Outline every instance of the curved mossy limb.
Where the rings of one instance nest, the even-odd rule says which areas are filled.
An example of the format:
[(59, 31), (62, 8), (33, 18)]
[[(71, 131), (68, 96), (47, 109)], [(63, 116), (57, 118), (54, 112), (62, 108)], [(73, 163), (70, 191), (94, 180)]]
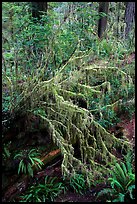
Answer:
[[(67, 63), (56, 73), (55, 77), (54, 77), (47, 81), (36, 80), (38, 81), (32, 80), (30, 83), (32, 87), (28, 86), (20, 95), (20, 99), (18, 104), (14, 108), (19, 109), (23, 107), (24, 111), (29, 112), (27, 111), (34, 112), (35, 109), (41, 110), (45, 110), (33, 113), (37, 115), (45, 122), (45, 126), (48, 125), (50, 133), (51, 138), (56, 145), (60, 148), (63, 157), (62, 168), (62, 172), (64, 176), (69, 176), (75, 173), (80, 171), (85, 174), (88, 183), (92, 177), (96, 174), (101, 176), (105, 171), (106, 175), (109, 170), (108, 164), (118, 159), (113, 153), (113, 147), (117, 147), (117, 143), (121, 148), (127, 149), (132, 147), (128, 141), (116, 138), (115, 135), (108, 133), (106, 129), (101, 126), (95, 119), (93, 115), (93, 112), (79, 106), (73, 102), (72, 97), (77, 100), (78, 98), (87, 99), (89, 93), (94, 94), (101, 99), (103, 97), (101, 88), (105, 89), (106, 87), (111, 92), (111, 88), (110, 82), (106, 80), (106, 70), (110, 70), (109, 66), (104, 68), (99, 67), (100, 74), (102, 74), (104, 81), (99, 85), (94, 86), (86, 85), (86, 74), (84, 68), (78, 72), (77, 79), (73, 81), (74, 76), (70, 77), (63, 76), (63, 71), (67, 65)], [(74, 145), (78, 143), (80, 153), (79, 157), (75, 157), (75, 152)], [(94, 74), (97, 67), (91, 67), (95, 68), (88, 71), (89, 75), (94, 70)], [(80, 80), (81, 74), (85, 76), (83, 81), (81, 83)], [(28, 103), (24, 103), (29, 99), (30, 106)], [(114, 104), (110, 104), (109, 106), (113, 108)], [(124, 76), (126, 75), (122, 72), (119, 72)], [(74, 90), (77, 86), (77, 91), (75, 92)], [(116, 70), (118, 72), (120, 71), (117, 68)], [(124, 81), (123, 77), (122, 79), (123, 83)], [(112, 68), (114, 71), (116, 69)], [(103, 73), (105, 69), (105, 74)]]

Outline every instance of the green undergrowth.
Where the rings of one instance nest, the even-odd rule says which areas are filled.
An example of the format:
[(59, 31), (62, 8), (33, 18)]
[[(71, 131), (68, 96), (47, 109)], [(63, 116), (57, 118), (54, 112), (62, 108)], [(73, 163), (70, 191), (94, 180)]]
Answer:
[(65, 192), (66, 190), (66, 189), (62, 182), (58, 182), (56, 181), (57, 179), (56, 177), (52, 177), (46, 176), (43, 183), (41, 183), (31, 186), (30, 187), (26, 192), (24, 195), (20, 196), (21, 200), (20, 202), (53, 202), (56, 197), (62, 192)]
[[(81, 22), (61, 24), (57, 13), (51, 10), (46, 16), (42, 14), (43, 27), (40, 22), (33, 23), (30, 13), (30, 6), (25, 2), (22, 4), (14, 2), (9, 5), (7, 2), (3, 2), (3, 47), (2, 88), (2, 113), (3, 115), (2, 124), (4, 128), (3, 139), (7, 130), (11, 126), (10, 119), (14, 120), (17, 116), (29, 118), (26, 126), (27, 132), (31, 131), (31, 126), (30, 117), (39, 119), (39, 130), (44, 126), (47, 131), (45, 135), (56, 147), (60, 149), (63, 159), (61, 167), (64, 178), (73, 178), (71, 182), (73, 190), (76, 191), (76, 185), (79, 186), (78, 180), (75, 176), (79, 172), (83, 175), (88, 185), (90, 186), (95, 177), (105, 180), (104, 175), (110, 173), (110, 165), (119, 160), (114, 153), (114, 149), (120, 149), (120, 154), (123, 156), (128, 149), (132, 149), (132, 145), (123, 134), (121, 138), (117, 138), (114, 134), (110, 134), (108, 130), (120, 121), (120, 116), (123, 114), (130, 117), (134, 114), (135, 82), (135, 73), (134, 62), (130, 64), (125, 65), (124, 61), (126, 56), (130, 55), (134, 50), (133, 44), (131, 47), (121, 39), (118, 40), (112, 33), (102, 40), (96, 36), (96, 21), (100, 18), (96, 9), (90, 14), (90, 7), (84, 8), (87, 12), (81, 13), (79, 9), (76, 11), (79, 18), (83, 18), (87, 24), (81, 27)], [(37, 158), (38, 155), (31, 155), (30, 158), (22, 157), (22, 152), (17, 156), (20, 160), (18, 172), (33, 174), (31, 167), (34, 163), (34, 160), (42, 164)], [(8, 144), (4, 144), (4, 159), (10, 158), (10, 151), (8, 148)], [(39, 195), (41, 188), (45, 190), (43, 186), (39, 186), (34, 189)], [(81, 176), (80, 181), (83, 186), (83, 179)], [(30, 163), (28, 171), (26, 163)], [(33, 200), (32, 194), (29, 198)], [(55, 189), (55, 194), (59, 193)], [(9, 24), (12, 20), (13, 25)], [(78, 150), (79, 154), (75, 154)], [(10, 20), (11, 13), (13, 14)]]
[[(102, 201), (117, 202), (131, 202), (135, 201), (135, 172), (133, 169), (133, 153), (129, 152), (128, 152), (124, 159), (124, 161), (122, 161), (119, 163), (115, 163), (112, 167), (110, 174), (110, 176), (108, 179), (108, 183), (110, 184), (110, 188), (106, 188), (102, 190), (97, 194), (97, 198), (101, 198), (104, 200)], [(103, 197), (107, 198), (106, 199), (105, 201)]]
[(75, 193), (83, 195), (88, 188), (87, 184), (83, 175), (81, 174), (76, 174), (76, 175), (71, 177), (71, 178), (66, 180), (65, 178), (60, 179), (60, 178), (48, 176), (45, 177), (44, 181), (39, 183), (39, 181), (37, 181), (35, 185), (32, 185), (28, 187), (27, 191), (20, 196), (20, 202), (54, 202), (56, 198), (60, 196), (60, 194), (66, 194), (68, 191), (75, 192)]
[(37, 150), (36, 152), (36, 149), (32, 149), (29, 151), (25, 150), (18, 152), (20, 153), (15, 154), (14, 159), (15, 161), (15, 159), (19, 161), (18, 170), (18, 174), (22, 173), (30, 175), (32, 178), (33, 176), (33, 168), (32, 168), (37, 162), (37, 166), (40, 170), (42, 167), (40, 167), (44, 164), (43, 163), (38, 157), (40, 156), (40, 154)]
[(56, 198), (61, 198), (60, 195), (65, 194), (67, 194), (68, 191), (71, 192), (85, 196), (87, 191), (95, 191), (95, 200), (97, 201), (110, 202), (131, 202), (135, 200), (135, 171), (133, 167), (133, 154), (130, 150), (128, 152), (124, 158), (122, 162), (122, 160), (117, 163), (118, 162), (112, 164), (110, 170), (109, 174), (107, 175), (106, 186), (110, 186), (109, 188), (105, 187), (104, 189), (102, 186), (101, 192), (100, 190), (97, 194), (98, 189), (97, 185), (99, 185), (99, 184), (103, 186), (103, 180), (97, 179), (99, 178), (94, 179), (94, 181), (90, 180), (91, 185), (89, 186), (87, 183), (84, 175), (78, 173), (74, 175), (67, 179), (63, 177), (61, 178), (46, 176), (43, 182), (41, 181), (39, 182), (36, 178), (36, 182), (35, 184), (28, 187), (27, 191), (20, 196), (20, 202), (46, 202), (44, 201), (51, 202), (56, 202)]
[[(109, 171), (108, 163), (114, 162), (117, 158), (113, 153), (113, 148), (121, 147), (121, 153), (126, 151), (131, 148), (131, 144), (124, 138), (120, 139), (116, 138), (114, 134), (110, 134), (107, 130), (109, 127), (118, 122), (118, 112), (124, 103), (124, 97), (126, 101), (132, 99), (128, 97), (133, 95), (132, 88), (133, 90), (133, 82), (131, 76), (127, 73), (115, 66), (110, 66), (107, 61), (102, 61), (89, 65), (82, 65), (79, 71), (76, 67), (76, 62), (78, 58), (78, 50), (76, 50), (66, 63), (58, 70), (52, 78), (45, 80), (41, 78), (41, 74), (45, 68), (39, 68), (36, 76), (29, 76), (21, 85), (21, 89), (18, 85), (17, 91), (18, 95), (14, 98), (12, 90), (16, 89), (11, 78), (8, 85), (11, 87), (11, 98), (10, 109), (15, 114), (31, 114), (39, 117), (42, 123), (47, 127), (48, 134), (51, 139), (60, 149), (63, 157), (63, 161), (61, 166), (64, 177), (69, 177), (70, 175), (74, 175), (79, 171), (84, 174), (88, 184), (90, 185), (89, 180), (93, 180), (95, 173), (102, 177), (103, 173)], [(80, 153), (79, 157), (75, 157), (75, 144), (78, 144)], [(89, 51), (89, 55), (85, 54), (80, 57), (84, 63), (91, 53)], [(73, 65), (73, 68), (68, 72), (65, 71)]]

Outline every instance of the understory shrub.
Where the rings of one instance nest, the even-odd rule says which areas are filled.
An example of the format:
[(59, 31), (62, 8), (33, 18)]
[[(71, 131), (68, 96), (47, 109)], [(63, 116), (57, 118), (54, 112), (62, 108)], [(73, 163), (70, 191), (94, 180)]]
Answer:
[(135, 201), (135, 173), (133, 172), (132, 159), (133, 155), (131, 152), (127, 152), (129, 153), (125, 156), (125, 160), (124, 162), (116, 163), (110, 171), (111, 177), (108, 178), (108, 182), (110, 182), (111, 188), (106, 188), (102, 190), (98, 193), (97, 198), (101, 197), (102, 199), (104, 195), (107, 195), (108, 200), (112, 201), (113, 202), (125, 202), (130, 201), (131, 203), (134, 199)]
[(58, 182), (56, 177), (51, 178), (53, 177), (46, 176), (45, 179), (44, 183), (41, 183), (34, 186), (31, 186), (27, 191), (25, 195), (19, 196), (22, 198), (21, 202), (54, 202), (54, 200), (60, 193), (65, 191), (66, 190), (65, 187), (62, 182)]
[(41, 167), (43, 164), (43, 162), (37, 157), (41, 154), (39, 153), (38, 153), (36, 149), (30, 149), (32, 150), (27, 151), (29, 150), (23, 150), (16, 154), (15, 153), (14, 160), (16, 159), (19, 160), (18, 173), (18, 174), (21, 173), (27, 174), (31, 176), (32, 178), (33, 176), (33, 167), (34, 165), (39, 166), (37, 167), (41, 169)]

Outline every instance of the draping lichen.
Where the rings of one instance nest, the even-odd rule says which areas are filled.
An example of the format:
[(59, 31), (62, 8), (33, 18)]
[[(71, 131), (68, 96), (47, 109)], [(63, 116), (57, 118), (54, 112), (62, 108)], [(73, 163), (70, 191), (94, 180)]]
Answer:
[[(18, 111), (20, 109), (27, 112), (32, 112), (36, 114), (36, 109), (42, 109), (42, 112), (37, 112), (37, 114), (49, 129), (51, 138), (56, 145), (60, 148), (63, 157), (62, 166), (61, 164), (63, 176), (70, 176), (76, 172), (82, 172), (86, 177), (88, 184), (93, 178), (95, 174), (101, 175), (103, 172), (108, 173), (110, 168), (109, 164), (118, 158), (113, 154), (113, 149), (117, 147), (117, 143), (123, 149), (131, 148), (130, 143), (125, 139), (116, 138), (114, 134), (111, 134), (96, 121), (93, 114), (95, 110), (91, 110), (79, 107), (77, 103), (73, 102), (80, 98), (88, 101), (88, 95), (95, 94), (101, 101), (105, 90), (111, 93), (111, 85), (106, 76), (113, 70), (114, 74), (120, 73), (123, 86), (125, 85), (125, 77), (127, 76), (124, 72), (114, 67), (109, 67), (105, 65), (94, 65), (87, 67), (83, 67), (79, 70), (70, 71), (70, 74), (62, 74), (68, 64), (71, 60), (75, 61), (73, 56), (51, 79), (43, 81), (41, 78), (34, 77), (27, 87), (25, 83), (25, 88), (19, 96), (20, 100), (14, 106), (14, 110)], [(98, 85), (91, 82), (92, 77), (98, 76), (98, 74), (100, 75), (102, 82)], [(75, 145), (78, 144), (80, 155), (78, 156), (74, 156), (77, 150)], [(108, 108), (111, 108), (120, 101), (116, 101), (115, 103), (107, 105)], [(128, 78), (130, 80), (126, 83), (133, 83), (129, 75)], [(89, 75), (88, 80), (87, 79), (87, 74)]]

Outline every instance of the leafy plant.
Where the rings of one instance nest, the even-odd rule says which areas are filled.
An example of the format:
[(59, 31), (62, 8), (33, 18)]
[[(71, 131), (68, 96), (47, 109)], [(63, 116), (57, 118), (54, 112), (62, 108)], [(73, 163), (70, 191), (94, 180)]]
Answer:
[(120, 120), (117, 116), (117, 114), (113, 111), (115, 110), (104, 109), (102, 112), (103, 117), (98, 120), (100, 121), (98, 121), (100, 125), (101, 125), (105, 128), (107, 128), (105, 129), (109, 128), (119, 122)]
[(39, 184), (35, 186), (31, 186), (26, 195), (21, 196), (22, 200), (23, 198), (22, 202), (53, 202), (56, 197), (63, 191), (65, 192), (66, 189), (62, 182), (57, 182), (57, 178), (55, 177), (51, 178), (53, 177), (46, 176), (45, 179), (45, 180), (44, 184)]
[[(97, 95), (92, 93), (87, 95), (88, 106), (89, 110), (93, 113), (97, 121), (106, 129), (107, 129), (121, 121), (120, 120), (121, 115), (126, 113), (126, 117), (132, 116), (135, 110), (134, 109), (135, 105), (134, 104), (134, 100), (135, 88), (133, 83), (132, 82), (132, 78), (128, 74), (126, 70), (122, 71), (117, 71), (117, 67), (115, 70), (112, 68), (114, 70), (107, 70), (109, 71), (102, 70), (102, 74), (101, 75), (94, 73), (93, 74), (89, 82), (91, 86), (95, 85), (96, 87), (100, 87), (100, 85), (104, 80), (110, 83), (110, 90), (108, 90), (108, 87), (103, 87), (102, 85), (102, 89), (100, 89), (102, 93), (102, 95)], [(117, 105), (113, 104), (117, 103)], [(114, 74), (111, 73), (113, 72)]]
[(3, 156), (4, 161), (5, 160), (10, 157), (11, 153), (10, 153), (8, 145), (11, 143), (9, 142), (8, 144), (4, 144), (3, 151), (3, 155), (2, 153)]
[(110, 196), (113, 203), (114, 202), (122, 202), (126, 201), (126, 198), (133, 200), (135, 199), (135, 174), (133, 173), (132, 162), (132, 156), (130, 151), (126, 156), (125, 158), (125, 162), (117, 163), (115, 165), (111, 172), (112, 177), (107, 179), (110, 182), (111, 188), (107, 188), (102, 190), (98, 193), (97, 198), (100, 197), (105, 194)]
[(21, 172), (27, 174), (27, 173), (31, 176), (33, 177), (33, 165), (35, 165), (39, 167), (41, 169), (42, 164), (43, 166), (43, 162), (38, 158), (36, 158), (40, 155), (37, 151), (36, 153), (36, 149), (32, 149), (28, 152), (27, 150), (24, 150), (14, 156), (14, 159), (18, 159), (20, 160), (18, 168), (18, 175)]
[[(9, 2), (3, 2), (3, 6), (4, 10), (3, 17), (4, 36), (8, 37), (9, 45), (8, 49), (7, 44), (3, 43), (3, 52), (9, 50), (9, 56), (3, 54), (3, 60), (5, 65), (3, 67), (11, 82), (8, 87), (12, 84), (11, 97), (6, 99), (5, 106), (9, 110), (9, 103), (13, 113), (24, 112), (32, 111), (36, 108), (40, 109), (33, 114), (39, 114), (49, 128), (53, 141), (61, 150), (63, 157), (63, 162), (62, 169), (64, 174), (68, 174), (71, 168), (75, 170), (80, 167), (84, 168), (89, 157), (93, 162), (99, 146), (103, 155), (108, 153), (108, 148), (110, 135), (100, 125), (99, 127), (89, 111), (75, 106), (71, 101), (71, 95), (77, 95), (71, 92), (71, 84), (75, 84), (79, 92), (83, 89), (83, 94), (91, 92), (98, 98), (97, 109), (104, 106), (102, 97), (104, 96), (101, 91), (98, 82), (109, 81), (111, 85), (108, 74), (116, 78), (112, 71), (117, 72), (121, 74), (121, 69), (117, 69), (116, 65), (118, 60), (113, 65), (109, 67), (109, 63), (105, 66), (100, 64), (96, 67), (89, 67), (86, 70), (87, 60), (91, 61), (101, 56), (101, 58), (107, 57), (116, 53), (116, 57), (123, 58), (125, 51), (122, 44), (116, 44), (116, 39), (112, 43), (111, 39), (114, 35), (108, 35), (109, 40), (100, 40), (96, 34), (97, 26), (96, 22), (99, 18), (98, 11), (98, 3), (90, 5), (83, 3), (82, 7), (78, 1), (76, 6), (72, 2), (68, 2), (67, 8), (60, 10), (60, 5), (53, 9), (48, 8), (47, 15), (43, 16), (43, 26), (40, 22), (34, 23), (31, 17), (30, 8), (25, 2), (20, 4), (15, 2), (9, 4)], [(27, 172), (32, 175), (32, 162), (27, 156), (17, 155), (20, 160), (18, 172)], [(72, 141), (79, 141), (81, 158), (76, 160), (73, 154)], [(116, 90), (121, 90), (121, 82), (117, 76), (116, 85), (120, 85), (115, 88), (115, 94), (110, 96), (115, 100), (119, 99), (119, 95)], [(86, 84), (90, 80), (86, 79), (87, 75), (95, 81), (93, 85), (91, 79), (91, 84)], [(78, 70), (77, 75), (79, 80), (75, 80), (75, 74), (73, 77), (73, 70)], [(92, 149), (89, 144), (89, 138), (93, 138)], [(113, 137), (110, 142), (122, 142)], [(105, 117), (111, 116), (110, 118), (113, 119), (113, 113), (109, 112)], [(69, 11), (66, 21), (62, 22), (67, 12), (65, 11)], [(91, 122), (97, 131), (92, 131)], [(97, 165), (93, 165), (92, 171), (95, 171)], [(104, 124), (109, 126), (109, 118)], [(108, 154), (109, 159), (112, 159), (113, 154)], [(105, 105), (111, 105), (111, 100)], [(80, 67), (76, 65), (78, 60)], [(39, 100), (44, 96), (45, 100)], [(90, 54), (86, 51), (91, 49)], [(9, 80), (5, 81), (7, 86)], [(98, 139), (95, 138), (98, 132)], [(127, 74), (123, 74), (124, 79)], [(93, 75), (97, 76), (95, 80)], [(76, 165), (72, 164), (77, 161)], [(72, 166), (68, 169), (69, 164)], [(80, 77), (81, 73), (84, 77)], [(105, 136), (102, 141), (103, 134)], [(59, 15), (64, 13), (64, 16)], [(83, 164), (83, 157), (85, 161)], [(85, 170), (89, 173), (88, 169)], [(112, 144), (110, 144), (110, 150)], [(73, 8), (70, 13), (71, 8)], [(21, 79), (21, 84), (19, 84)]]
[(69, 181), (69, 185), (74, 192), (81, 194), (83, 194), (83, 192), (87, 189), (86, 182), (85, 178), (83, 174), (75, 174), (75, 175), (71, 177)]

